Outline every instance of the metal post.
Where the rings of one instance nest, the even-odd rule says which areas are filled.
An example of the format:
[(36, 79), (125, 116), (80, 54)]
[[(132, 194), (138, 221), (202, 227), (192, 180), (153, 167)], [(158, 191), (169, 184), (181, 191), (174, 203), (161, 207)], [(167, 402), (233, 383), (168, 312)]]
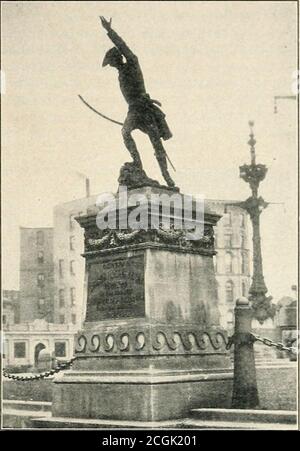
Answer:
[(252, 195), (245, 201), (237, 204), (249, 213), (252, 224), (253, 232), (253, 272), (252, 283), (249, 292), (249, 297), (252, 307), (254, 316), (261, 324), (270, 317), (274, 318), (275, 312), (275, 307), (271, 302), (273, 297), (265, 295), (268, 290), (264, 282), (261, 246), (260, 225), (260, 216), (263, 210), (267, 207), (268, 203), (264, 201), (263, 197), (258, 197), (258, 189), (260, 184), (264, 179), (268, 170), (265, 165), (256, 163), (256, 159), (255, 146), (256, 142), (253, 131), (254, 122), (250, 120), (250, 139), (248, 143), (250, 147), (251, 163), (240, 166), (240, 177), (250, 185)]
[(259, 402), (256, 378), (256, 373), (253, 342), (251, 334), (251, 324), (253, 313), (248, 299), (242, 297), (236, 301), (235, 314), (234, 352), (234, 378), (233, 385), (232, 408), (239, 409), (249, 409), (258, 407)]

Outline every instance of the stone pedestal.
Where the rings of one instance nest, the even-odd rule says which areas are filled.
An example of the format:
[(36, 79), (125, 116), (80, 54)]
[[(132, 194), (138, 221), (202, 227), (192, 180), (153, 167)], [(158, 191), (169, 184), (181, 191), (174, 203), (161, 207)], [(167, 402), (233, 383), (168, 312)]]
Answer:
[[(217, 302), (217, 289), (213, 263), (214, 248), (213, 228), (220, 216), (206, 210), (204, 217), (204, 236), (197, 241), (188, 241), (184, 231), (158, 229), (154, 230), (98, 230), (96, 223), (96, 211), (92, 211), (77, 220), (85, 230), (85, 253), (87, 277), (87, 312), (83, 330), (78, 333), (75, 340), (75, 353), (77, 357), (72, 369), (55, 380), (52, 417), (63, 417), (142, 421), (146, 422), (176, 419), (186, 417), (190, 409), (196, 407), (230, 407), (232, 378), (228, 353), (225, 349), (226, 333), (219, 325), (219, 314)], [(136, 190), (148, 196), (154, 192), (160, 194), (162, 190), (154, 187)], [(170, 213), (171, 223), (179, 212), (174, 208)], [(119, 208), (117, 221), (127, 213)], [(150, 217), (149, 205), (143, 205)], [(160, 223), (162, 213), (158, 211)]]

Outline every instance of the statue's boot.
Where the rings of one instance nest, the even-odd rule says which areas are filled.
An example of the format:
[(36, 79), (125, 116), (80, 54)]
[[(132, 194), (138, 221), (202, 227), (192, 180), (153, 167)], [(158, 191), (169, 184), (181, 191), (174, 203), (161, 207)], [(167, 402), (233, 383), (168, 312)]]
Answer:
[(157, 151), (155, 155), (156, 157), (158, 162), (163, 176), (166, 182), (169, 187), (175, 187), (175, 183), (171, 177), (168, 170), (167, 166), (167, 162), (165, 154), (165, 150), (164, 153), (159, 153), (158, 155)]
[(148, 133), (152, 144), (155, 151), (155, 155), (160, 167), (161, 171), (162, 174), (168, 186), (172, 188), (176, 186), (169, 173), (167, 165), (166, 153), (160, 138), (158, 136), (155, 130), (151, 129)]
[(133, 160), (134, 165), (136, 166), (141, 170), (143, 169), (142, 162), (140, 156), (138, 152), (136, 153), (132, 151), (130, 151), (131, 156)]

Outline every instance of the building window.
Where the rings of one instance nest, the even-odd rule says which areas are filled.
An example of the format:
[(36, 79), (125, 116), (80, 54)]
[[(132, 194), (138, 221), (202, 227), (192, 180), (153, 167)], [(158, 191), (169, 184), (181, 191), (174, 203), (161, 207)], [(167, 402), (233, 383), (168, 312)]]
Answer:
[(64, 289), (60, 289), (59, 292), (59, 305), (60, 309), (62, 306), (63, 308), (65, 304), (64, 293)]
[(232, 246), (232, 234), (225, 234), (224, 237), (224, 247), (226, 248), (230, 248), (231, 250)]
[(247, 297), (247, 285), (245, 281), (242, 281), (242, 295), (243, 297)]
[(241, 248), (244, 249), (246, 247), (245, 242), (245, 236), (243, 235), (241, 235)]
[(73, 306), (75, 306), (76, 302), (76, 290), (73, 286), (70, 290), (71, 304)]
[(60, 324), (64, 324), (65, 322), (65, 317), (62, 313), (59, 317), (59, 322)]
[(45, 305), (45, 300), (44, 298), (40, 298), (38, 301), (38, 307), (39, 309), (43, 309)]
[(70, 250), (75, 250), (75, 236), (70, 236)]
[(25, 342), (16, 342), (18, 343), (14, 343), (14, 357), (17, 358), (25, 358), (26, 356), (26, 346)]
[(75, 262), (76, 261), (72, 260), (70, 262), (70, 273), (71, 275), (75, 275)]
[(247, 274), (248, 267), (247, 266), (247, 257), (245, 253), (242, 253), (241, 258), (241, 273), (243, 274)]
[(225, 272), (228, 274), (233, 272), (233, 261), (232, 254), (228, 252), (225, 255)]
[(234, 315), (232, 310), (230, 310), (232, 309), (228, 310), (226, 320), (227, 318), (227, 324), (228, 326), (233, 325), (234, 321)]
[(75, 214), (71, 214), (69, 217), (69, 222), (70, 230), (74, 230), (75, 226), (75, 219), (73, 219), (77, 216)]
[(234, 301), (234, 285), (232, 281), (227, 281), (225, 286), (226, 298), (226, 302), (230, 303)]
[(66, 343), (64, 342), (55, 342), (55, 356), (58, 357), (66, 357)]
[(59, 277), (62, 278), (63, 278), (64, 274), (64, 261), (65, 260), (61, 259), (59, 261)]
[(37, 280), (38, 286), (42, 287), (43, 286), (44, 286), (45, 277), (43, 273), (39, 273), (37, 277)]
[(3, 315), (2, 320), (4, 325), (7, 324), (7, 319), (6, 315)]
[(245, 216), (244, 214), (240, 214), (239, 217), (240, 227), (244, 228), (245, 226)]
[(39, 251), (38, 253), (38, 257), (37, 257), (39, 265), (40, 264), (44, 263), (44, 253), (43, 251)]
[(76, 322), (76, 314), (72, 314), (72, 324), (74, 324), (75, 326)]
[(36, 235), (36, 239), (37, 245), (43, 245), (44, 243), (44, 232), (42, 231), (37, 231)]
[(223, 225), (226, 226), (231, 226), (232, 222), (231, 212), (227, 212), (225, 209), (225, 213), (223, 217)]

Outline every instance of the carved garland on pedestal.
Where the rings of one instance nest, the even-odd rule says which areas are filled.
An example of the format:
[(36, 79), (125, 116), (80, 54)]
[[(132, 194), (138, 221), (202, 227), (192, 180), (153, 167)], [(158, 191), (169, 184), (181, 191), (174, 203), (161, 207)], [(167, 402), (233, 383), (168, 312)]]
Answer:
[(187, 238), (187, 230), (164, 229), (161, 225), (158, 229), (144, 230), (140, 229), (131, 231), (120, 231), (107, 229), (102, 231), (97, 230), (95, 231), (86, 233), (85, 240), (85, 248), (87, 251), (101, 249), (106, 249), (146, 242), (150, 242), (174, 245), (184, 248), (193, 249), (201, 248), (214, 250), (214, 237), (213, 228), (210, 226), (204, 226), (204, 236), (198, 240), (191, 240)]

